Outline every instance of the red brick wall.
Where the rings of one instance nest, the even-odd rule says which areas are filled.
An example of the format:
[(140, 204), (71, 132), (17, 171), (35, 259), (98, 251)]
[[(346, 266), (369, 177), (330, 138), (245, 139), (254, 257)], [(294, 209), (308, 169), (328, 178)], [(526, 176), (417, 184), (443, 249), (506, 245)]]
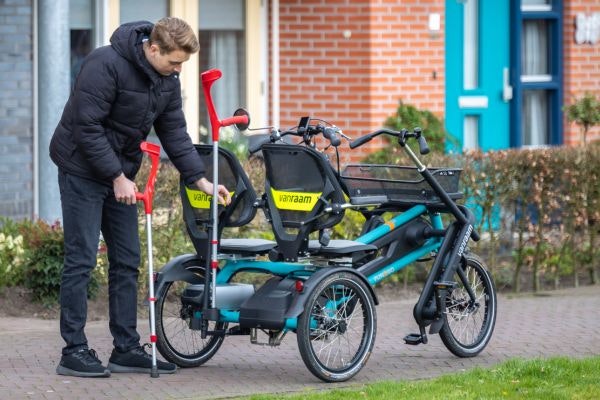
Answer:
[[(588, 43), (580, 44), (575, 43), (575, 18), (578, 13), (582, 12), (588, 15), (600, 12), (600, 2), (588, 0), (567, 0), (564, 5), (564, 104), (571, 104), (576, 97), (580, 97), (587, 91), (594, 93), (600, 99), (600, 40), (593, 44)], [(582, 139), (578, 126), (573, 123), (569, 123), (565, 117), (564, 130), (564, 138), (566, 144), (580, 143)], [(588, 135), (588, 141), (595, 140), (600, 140), (600, 127), (596, 126)]]
[[(430, 37), (428, 30), (428, 15), (434, 12), (444, 15), (444, 0), (405, 0), (401, 1), (381, 0), (360, 1), (356, 0), (279, 0), (280, 25), (280, 118), (282, 127), (294, 126), (302, 114), (327, 120), (339, 126), (352, 138), (381, 127), (386, 118), (394, 113), (399, 100), (430, 110), (442, 117), (444, 110), (444, 23), (436, 37)], [(353, 159), (359, 159), (368, 149), (361, 150), (361, 154), (353, 150)], [(372, 148), (380, 147), (381, 142), (373, 143)]]
[[(387, 117), (393, 115), (399, 100), (430, 110), (442, 118), (444, 113), (445, 70), (444, 65), (444, 0), (279, 0), (280, 25), (280, 119), (282, 127), (294, 126), (301, 115), (309, 115), (327, 120), (339, 126), (352, 138), (381, 126)], [(587, 15), (600, 11), (600, 2), (587, 0), (565, 0), (564, 8), (564, 103), (568, 104), (588, 90), (600, 97), (600, 42), (593, 44), (574, 44), (574, 18), (579, 11)], [(567, 144), (579, 143), (581, 139), (578, 127), (565, 120), (564, 139)], [(427, 31), (429, 13), (440, 13), (442, 24), (440, 32), (434, 37)], [(355, 161), (368, 151), (381, 146), (380, 141), (359, 152), (352, 151)], [(600, 126), (590, 132), (589, 140), (600, 140)], [(350, 37), (344, 37), (344, 32), (350, 32)]]

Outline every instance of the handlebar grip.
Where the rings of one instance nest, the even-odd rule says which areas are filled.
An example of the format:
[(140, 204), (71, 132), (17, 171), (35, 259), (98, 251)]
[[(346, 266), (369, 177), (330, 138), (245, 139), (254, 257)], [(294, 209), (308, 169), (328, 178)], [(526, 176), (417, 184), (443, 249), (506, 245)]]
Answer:
[(329, 140), (332, 146), (337, 147), (341, 144), (341, 140), (340, 139), (336, 134), (336, 128), (327, 127), (323, 129), (323, 136)]
[(421, 135), (417, 138), (419, 146), (420, 154), (425, 155), (429, 153), (430, 152), (430, 148), (429, 148), (425, 138), (425, 137)]
[(270, 135), (263, 138), (261, 138), (254, 143), (249, 145), (248, 150), (250, 155), (255, 153), (261, 149), (263, 144), (270, 143), (271, 139)]
[(349, 146), (352, 150), (353, 149), (362, 145), (366, 143), (372, 139), (374, 137), (371, 135), (365, 135), (351, 142), (350, 142)]

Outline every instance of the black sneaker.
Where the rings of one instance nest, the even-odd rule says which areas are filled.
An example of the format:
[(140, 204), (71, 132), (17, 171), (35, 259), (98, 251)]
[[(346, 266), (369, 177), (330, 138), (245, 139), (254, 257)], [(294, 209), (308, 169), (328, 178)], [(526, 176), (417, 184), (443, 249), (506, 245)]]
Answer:
[[(124, 353), (120, 352), (116, 349), (113, 350), (108, 363), (108, 368), (111, 372), (120, 373), (140, 372), (141, 373), (150, 373), (152, 365), (152, 355), (148, 354), (141, 346)], [(158, 373), (167, 374), (171, 374), (176, 372), (177, 366), (174, 364), (157, 360), (157, 365)]]
[(98, 359), (97, 354), (94, 349), (81, 349), (79, 351), (62, 356), (59, 364), (56, 369), (56, 373), (60, 375), (64, 375), (80, 377), (110, 377), (110, 371), (102, 365), (100, 360)]

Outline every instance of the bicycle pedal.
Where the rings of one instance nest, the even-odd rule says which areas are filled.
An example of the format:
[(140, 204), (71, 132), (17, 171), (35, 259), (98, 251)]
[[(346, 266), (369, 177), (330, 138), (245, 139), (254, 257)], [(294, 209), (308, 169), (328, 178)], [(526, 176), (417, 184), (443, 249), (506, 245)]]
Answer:
[(412, 345), (426, 344), (427, 342), (427, 336), (416, 333), (411, 333), (404, 337), (405, 344)]
[(453, 289), (457, 286), (456, 282), (452, 281), (435, 281), (433, 284), (434, 288), (437, 289)]

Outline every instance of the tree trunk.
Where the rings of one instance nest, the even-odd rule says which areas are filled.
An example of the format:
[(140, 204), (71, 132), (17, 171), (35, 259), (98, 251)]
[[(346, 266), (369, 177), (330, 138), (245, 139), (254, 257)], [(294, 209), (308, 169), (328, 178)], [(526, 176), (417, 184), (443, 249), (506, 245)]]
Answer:
[(521, 288), (520, 287), (520, 274), (522, 269), (523, 263), (524, 237), (523, 239), (523, 229), (519, 229), (518, 236), (518, 243), (516, 252), (517, 256), (515, 268), (513, 276), (513, 290), (515, 293), (519, 293)]

